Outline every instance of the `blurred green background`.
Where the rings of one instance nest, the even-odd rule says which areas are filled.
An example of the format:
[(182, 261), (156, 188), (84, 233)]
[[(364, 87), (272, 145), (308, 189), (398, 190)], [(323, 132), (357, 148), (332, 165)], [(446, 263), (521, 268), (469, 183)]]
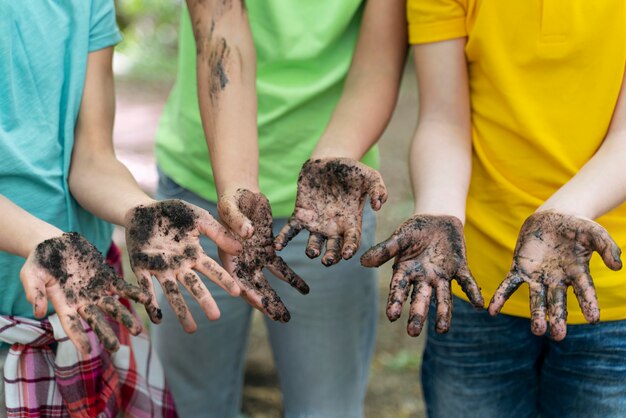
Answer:
[(116, 75), (123, 80), (140, 80), (147, 83), (171, 81), (175, 75), (177, 50), (177, 37), (180, 13), (183, 0), (115, 0), (118, 24), (124, 35), (124, 40), (116, 49)]

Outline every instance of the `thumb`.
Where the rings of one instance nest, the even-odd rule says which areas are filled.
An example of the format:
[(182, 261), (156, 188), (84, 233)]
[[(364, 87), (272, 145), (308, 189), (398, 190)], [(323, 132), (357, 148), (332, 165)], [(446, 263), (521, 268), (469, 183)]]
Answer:
[(245, 239), (250, 238), (254, 232), (254, 228), (250, 219), (246, 217), (240, 209), (235, 196), (231, 195), (224, 195), (220, 197), (218, 204), (218, 212), (220, 220), (224, 222), (228, 227), (242, 238)]

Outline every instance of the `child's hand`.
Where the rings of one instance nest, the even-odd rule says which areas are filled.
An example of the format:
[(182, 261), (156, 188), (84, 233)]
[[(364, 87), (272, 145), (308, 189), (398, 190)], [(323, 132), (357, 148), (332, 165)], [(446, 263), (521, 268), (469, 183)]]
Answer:
[(589, 261), (594, 250), (598, 252), (607, 266), (613, 270), (619, 270), (622, 266), (620, 258), (621, 250), (602, 226), (590, 220), (550, 211), (533, 213), (524, 223), (519, 235), (510, 272), (498, 288), (490, 303), (489, 312), (495, 316), (502, 308), (507, 299), (525, 282), (529, 284), (530, 295), (531, 329), (534, 334), (543, 335), (546, 331), (546, 311), (548, 312), (550, 324), (550, 336), (555, 340), (562, 340), (566, 335), (567, 304), (566, 297), (568, 286), (572, 286), (586, 320), (591, 323), (598, 322), (600, 313), (596, 293), (589, 270)]
[(449, 330), (452, 313), (452, 303), (450, 283), (454, 278), (458, 282), (474, 306), (481, 309), (484, 303), (480, 290), (467, 265), (463, 226), (460, 220), (451, 216), (415, 215), (400, 225), (388, 239), (369, 249), (361, 258), (362, 265), (368, 267), (377, 267), (395, 257), (386, 314), (391, 322), (399, 318), (412, 285), (410, 310), (407, 331), (410, 336), (420, 335), (428, 311), (433, 289), (436, 293), (437, 309), (436, 331), (443, 334)]
[(371, 207), (378, 211), (387, 199), (387, 192), (382, 178), (378, 172), (353, 159), (345, 158), (326, 158), (322, 159), (309, 160), (303, 165), (298, 182), (298, 190), (294, 213), (275, 239), (275, 249), (280, 250), (303, 229), (307, 229), (310, 233), (306, 251), (307, 257), (314, 258), (320, 255), (325, 241), (327, 240), (325, 253), (321, 260), (324, 265), (330, 266), (339, 262), (342, 257), (347, 260), (355, 254), (360, 245), (362, 222), (362, 215), (365, 199), (369, 195)]
[(200, 272), (223, 288), (232, 296), (238, 296), (241, 290), (233, 278), (215, 261), (206, 255), (201, 248), (199, 236), (203, 234), (215, 241), (218, 246), (228, 253), (235, 254), (241, 250), (241, 246), (237, 240), (205, 210), (180, 200), (166, 200), (136, 207), (130, 210), (126, 216), (126, 240), (132, 268), (143, 290), (152, 296), (151, 303), (145, 307), (153, 323), (160, 323), (161, 313), (155, 298), (151, 277), (156, 277), (175, 313), (187, 332), (194, 332), (197, 326), (179, 289), (179, 281), (202, 307), (207, 317), (212, 320), (218, 319), (220, 315), (217, 305), (208, 290), (194, 270)]
[(142, 324), (118, 301), (116, 294), (144, 304), (150, 303), (151, 296), (116, 276), (113, 269), (108, 265), (100, 252), (82, 236), (76, 233), (66, 233), (58, 237), (42, 241), (28, 257), (20, 275), (27, 299), (33, 305), (36, 318), (45, 316), (47, 309), (47, 300), (50, 300), (67, 335), (81, 352), (88, 354), (92, 348), (88, 338), (83, 329), (80, 317), (85, 319), (108, 351), (116, 351), (119, 347), (119, 341), (103, 315), (105, 313), (128, 328), (131, 334), (136, 335), (142, 331)]
[(268, 283), (262, 272), (263, 267), (269, 269), (276, 277), (287, 282), (301, 293), (306, 295), (309, 291), (309, 287), (276, 253), (273, 245), (272, 218), (270, 205), (264, 195), (240, 188), (230, 197), (223, 196), (231, 203), (227, 205), (218, 204), (220, 220), (232, 219), (233, 215), (237, 213), (238, 218), (244, 218), (252, 226), (253, 235), (247, 239), (240, 239), (243, 249), (239, 255), (235, 256), (221, 255), (227, 269), (239, 283), (242, 295), (250, 304), (263, 312), (274, 320), (285, 322), (289, 321), (290, 315), (287, 309), (273, 288)]

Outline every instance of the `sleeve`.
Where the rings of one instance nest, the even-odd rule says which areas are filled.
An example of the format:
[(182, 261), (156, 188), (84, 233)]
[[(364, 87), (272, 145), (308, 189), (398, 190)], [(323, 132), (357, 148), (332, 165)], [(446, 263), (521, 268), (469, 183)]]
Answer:
[(116, 45), (122, 38), (116, 22), (115, 7), (113, 0), (92, 0), (91, 7), (90, 25), (89, 46), (89, 52), (91, 52), (111, 46)]
[(407, 0), (407, 11), (409, 42), (412, 44), (429, 43), (459, 38), (467, 36), (466, 19), (466, 6), (467, 0)]

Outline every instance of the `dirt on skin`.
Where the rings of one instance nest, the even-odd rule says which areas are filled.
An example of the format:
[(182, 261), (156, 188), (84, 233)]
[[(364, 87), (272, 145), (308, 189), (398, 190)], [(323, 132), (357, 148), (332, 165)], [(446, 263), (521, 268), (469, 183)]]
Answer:
[(301, 293), (306, 295), (309, 291), (309, 286), (276, 254), (273, 244), (274, 239), (272, 229), (272, 216), (270, 206), (265, 196), (260, 193), (254, 193), (248, 190), (238, 189), (235, 197), (238, 207), (242, 214), (250, 220), (254, 229), (254, 234), (249, 239), (240, 239), (243, 249), (241, 253), (234, 258), (234, 273), (243, 287), (242, 292), (246, 298), (252, 298), (254, 293), (261, 298), (260, 303), (263, 310), (271, 319), (287, 323), (290, 319), (289, 312), (276, 292), (269, 284), (262, 272), (262, 268), (267, 268), (278, 277), (286, 281)]
[(169, 237), (177, 243), (184, 239), (188, 233), (195, 228), (197, 216), (190, 207), (178, 200), (162, 201), (157, 205), (135, 207), (127, 232), (128, 237), (130, 238), (129, 249), (132, 259), (133, 266), (154, 271), (160, 271), (177, 268), (182, 260), (197, 257), (197, 250), (192, 246), (186, 246), (181, 254), (174, 254), (166, 257), (162, 254), (151, 254), (142, 250), (150, 246), (150, 240), (156, 236)]
[(550, 211), (536, 213), (527, 218), (520, 231), (510, 272), (493, 296), (489, 309), (492, 314), (498, 313), (508, 298), (524, 283), (529, 284), (531, 315), (531, 331), (537, 335), (544, 335), (547, 329), (546, 313), (550, 322), (550, 336), (556, 340), (562, 340), (566, 334), (567, 304), (567, 287), (572, 286), (586, 320), (591, 323), (599, 322), (600, 312), (593, 282), (589, 270), (589, 262), (594, 250), (599, 253), (607, 266), (613, 270), (619, 270), (622, 265), (620, 258), (621, 250), (603, 227), (593, 221)]
[(369, 195), (372, 208), (378, 211), (387, 198), (387, 192), (382, 178), (378, 172), (355, 160), (346, 158), (312, 159), (304, 163), (298, 181), (298, 190), (294, 212), (287, 224), (280, 232), (275, 241), (276, 249), (280, 250), (303, 229), (307, 229), (310, 234), (305, 254), (311, 259), (320, 255), (326, 240), (326, 250), (321, 261), (326, 266), (334, 265), (342, 259), (350, 259), (357, 250), (360, 244), (362, 221), (362, 215), (365, 199)]
[[(119, 347), (118, 340), (101, 312), (105, 312), (112, 318), (123, 324), (135, 334), (142, 329), (133, 316), (112, 294), (117, 293), (135, 300), (143, 299), (142, 292), (138, 288), (127, 283), (116, 275), (114, 270), (95, 247), (78, 233), (72, 232), (40, 243), (35, 250), (35, 262), (58, 282), (64, 295), (67, 306), (76, 310), (87, 321), (107, 350), (114, 351)], [(83, 334), (83, 329), (78, 314), (68, 314), (66, 318), (73, 333)], [(84, 341), (83, 351), (90, 352), (88, 341)], [(40, 291), (36, 297), (42, 301), (44, 296)]]
[(436, 331), (443, 334), (449, 330), (452, 313), (451, 280), (457, 280), (475, 307), (482, 308), (484, 303), (480, 290), (467, 265), (462, 222), (457, 218), (450, 216), (415, 215), (400, 225), (388, 239), (376, 245), (363, 254), (360, 262), (367, 267), (377, 267), (395, 257), (387, 307), (387, 315), (390, 321), (398, 320), (412, 287), (407, 333), (412, 336), (417, 336), (421, 333), (428, 311), (434, 289), (437, 306), (437, 316)]

